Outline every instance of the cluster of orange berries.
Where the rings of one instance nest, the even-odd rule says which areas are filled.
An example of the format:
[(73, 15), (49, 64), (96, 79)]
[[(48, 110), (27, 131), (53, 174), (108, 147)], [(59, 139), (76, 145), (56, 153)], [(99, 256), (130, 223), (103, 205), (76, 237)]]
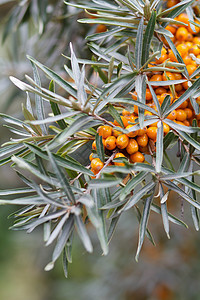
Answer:
[[(127, 157), (131, 163), (140, 162), (144, 162), (145, 160), (144, 154), (149, 154), (149, 142), (154, 145), (157, 135), (157, 122), (152, 124), (147, 127), (124, 134), (119, 130), (114, 129), (112, 125), (121, 127), (115, 119), (110, 127), (109, 125), (100, 126), (97, 131), (102, 138), (105, 151), (111, 156), (112, 151), (116, 151), (114, 158), (123, 157)], [(172, 39), (185, 64), (190, 76), (198, 67), (196, 58), (200, 60), (200, 37), (196, 36), (199, 32), (200, 28), (196, 27), (194, 32), (189, 22), (189, 19), (186, 13), (181, 13), (176, 19), (186, 24), (185, 26), (173, 25), (169, 25), (165, 28), (170, 31), (174, 36)], [(198, 125), (200, 128), (200, 114), (196, 116), (189, 99), (188, 99), (166, 117), (180, 125), (190, 126), (195, 117), (198, 121)], [(174, 91), (173, 93), (169, 86), (162, 87), (158, 86), (153, 86), (155, 93), (161, 105), (166, 97), (169, 94), (171, 98), (171, 103), (176, 101), (188, 88), (188, 83), (187, 81), (183, 83), (174, 85)], [(174, 72), (175, 67), (171, 67), (172, 72), (151, 72), (151, 74), (147, 75), (149, 81), (157, 81), (180, 80), (185, 78), (178, 70)], [(135, 104), (131, 112), (127, 110), (123, 109), (121, 119), (126, 130), (138, 123), (138, 108)], [(150, 64), (149, 67), (155, 67), (166, 62), (177, 62), (177, 59), (167, 44), (165, 40), (166, 47), (163, 47), (161, 53), (161, 57)], [(99, 158), (94, 158), (93, 152), (90, 156), (91, 165), (91, 169), (95, 175), (103, 168), (104, 164)], [(156, 110), (157, 110), (151, 93), (149, 87), (146, 90), (146, 104)], [(164, 136), (170, 131), (170, 127), (165, 123), (163, 123)], [(122, 167), (125, 164), (115, 161), (111, 163)], [(136, 92), (132, 92), (132, 98), (137, 101), (137, 96)], [(96, 150), (96, 143), (94, 140), (92, 147), (93, 150)], [(144, 115), (153, 115), (149, 111), (145, 111)], [(200, 103), (200, 96), (196, 100), (199, 105)], [(153, 149), (155, 152), (156, 147)]]

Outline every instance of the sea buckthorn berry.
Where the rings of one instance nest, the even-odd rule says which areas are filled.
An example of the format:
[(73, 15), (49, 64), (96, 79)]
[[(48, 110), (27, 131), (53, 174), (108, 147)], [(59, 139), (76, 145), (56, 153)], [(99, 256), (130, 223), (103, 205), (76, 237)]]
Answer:
[(179, 92), (183, 90), (182, 84), (176, 84), (175, 87), (175, 91), (178, 92)]
[(102, 169), (104, 165), (102, 161), (98, 158), (94, 158), (91, 162), (91, 168), (97, 172), (98, 172)]
[(193, 112), (192, 109), (188, 108), (185, 108), (184, 111), (185, 111), (187, 115), (187, 119), (189, 119), (193, 116)]
[(176, 120), (179, 121), (183, 122), (184, 121), (187, 119), (187, 116), (186, 112), (182, 109), (177, 109), (176, 111), (177, 113)]
[(177, 115), (176, 110), (173, 110), (167, 117), (167, 119), (174, 120), (175, 120)]
[(131, 113), (129, 113), (131, 112), (125, 109), (123, 109), (122, 114), (124, 116), (130, 116)]
[(161, 51), (161, 57), (158, 59), (156, 59), (156, 63), (159, 64), (164, 62), (164, 60), (165, 62), (168, 57), (166, 49), (163, 47)]
[(174, 35), (175, 34), (177, 29), (175, 29), (177, 28), (171, 25), (167, 25), (165, 29), (169, 31)]
[[(151, 81), (159, 81), (157, 82), (162, 81), (162, 75), (160, 74), (156, 74), (152, 76), (150, 80)], [(157, 87), (156, 85), (155, 87)]]
[(106, 32), (107, 31), (107, 27), (103, 24), (98, 24), (97, 29), (96, 27), (96, 32), (99, 33)]
[(156, 95), (160, 95), (167, 92), (167, 90), (163, 87), (159, 87), (155, 89), (155, 91)]
[(199, 121), (200, 119), (200, 114), (199, 114), (194, 117)]
[(187, 40), (188, 32), (188, 30), (184, 27), (179, 27), (176, 32), (176, 36), (175, 34), (176, 39), (180, 41), (184, 41)]
[(199, 45), (194, 45), (189, 49), (189, 53), (192, 53), (196, 56), (200, 54), (200, 50), (198, 46)]
[(134, 139), (130, 139), (128, 144), (126, 148), (126, 150), (128, 154), (132, 154), (138, 151), (139, 148), (138, 145), (137, 141)]
[[(125, 128), (128, 124), (128, 120), (125, 116), (121, 116), (121, 119), (123, 123), (123, 124)], [(119, 126), (121, 125), (115, 120), (114, 121), (114, 125)]]
[(178, 5), (179, 0), (168, 0), (167, 3), (167, 8), (170, 8), (176, 5), (177, 3)]
[(89, 157), (89, 159), (91, 162), (94, 158), (94, 153), (91, 153)]
[(168, 55), (171, 61), (173, 62), (177, 62), (177, 59), (172, 50), (170, 50), (172, 49), (168, 50)]
[(166, 76), (164, 72), (162, 77), (164, 82), (165, 81), (170, 80), (175, 80), (175, 78), (174, 74), (170, 72), (166, 72)]
[(169, 93), (163, 93), (162, 95), (161, 93), (160, 101), (158, 101), (162, 104), (165, 98), (165, 97), (169, 95), (171, 98), (172, 101), (172, 95)]
[(196, 98), (196, 101), (199, 106), (200, 104), (200, 96)]
[(148, 142), (148, 138), (147, 134), (143, 134), (145, 135), (139, 136), (137, 138), (137, 142), (139, 146), (143, 147), (147, 146)]
[(122, 135), (122, 132), (115, 129), (112, 129), (112, 135), (117, 138), (119, 135)]
[(150, 101), (151, 99), (152, 101), (152, 95), (150, 91), (151, 90), (147, 88), (146, 91), (146, 100)]
[(186, 100), (180, 105), (179, 105), (178, 109), (185, 109), (188, 105), (188, 100)]
[(194, 37), (193, 39), (193, 43), (196, 44), (200, 44), (200, 37)]
[(119, 149), (123, 149), (126, 148), (129, 142), (129, 137), (127, 135), (123, 134), (119, 136), (118, 136), (116, 140), (116, 144)]
[(112, 128), (110, 126), (106, 125), (102, 126), (100, 126), (97, 131), (100, 136), (102, 136), (102, 138), (106, 139), (108, 137), (112, 135)]
[(170, 131), (170, 129), (169, 125), (163, 122), (163, 131), (165, 135)]
[(190, 126), (190, 122), (188, 120), (184, 120), (186, 121), (183, 121), (184, 125), (186, 126)]
[(180, 73), (173, 73), (175, 78), (175, 80), (181, 80), (182, 78), (182, 74)]
[(191, 76), (196, 69), (196, 66), (191, 64), (189, 65), (186, 66), (186, 67), (188, 71), (189, 76)]
[(134, 113), (138, 115), (139, 111), (138, 110), (138, 106), (134, 105)]
[[(129, 133), (127, 133), (127, 136), (130, 137), (134, 137), (138, 135), (138, 130), (134, 130), (136, 131), (132, 131)], [(126, 127), (126, 131), (127, 130), (135, 125), (129, 125)]]
[(183, 57), (183, 62), (186, 64), (184, 65), (188, 65), (192, 63), (192, 58), (189, 56), (187, 55)]
[(187, 90), (189, 88), (188, 81), (184, 82), (183, 81), (182, 85), (185, 90)]
[(185, 126), (185, 124), (181, 121), (173, 121), (176, 123), (180, 125)]
[(180, 44), (176, 47), (181, 56), (182, 57), (183, 57), (188, 53), (188, 49), (186, 45), (182, 43)]
[(150, 154), (148, 146), (143, 147), (139, 146), (139, 151), (141, 152), (149, 155)]
[(137, 94), (135, 91), (132, 93), (131, 94), (133, 100), (137, 100)]
[(142, 153), (138, 151), (139, 152), (133, 153), (135, 154), (130, 155), (130, 161), (133, 163), (139, 162), (140, 163), (144, 162), (145, 158), (143, 154)]
[(112, 136), (108, 137), (105, 141), (105, 145), (106, 149), (111, 150), (115, 149), (116, 147), (116, 137)]
[(143, 129), (139, 129), (138, 132), (137, 136), (138, 135), (139, 136), (143, 136), (146, 132), (147, 128), (145, 126)]
[(92, 149), (95, 150), (97, 150), (96, 145), (96, 141), (93, 141), (92, 145)]
[[(119, 152), (120, 153), (116, 153), (116, 156), (115, 154), (114, 158), (118, 158), (125, 157), (125, 155), (124, 154)], [(118, 162), (114, 162), (114, 165), (119, 166), (125, 166), (125, 164), (123, 163)]]
[(154, 141), (156, 141), (157, 135), (157, 127), (149, 127), (147, 130), (147, 136)]
[(181, 13), (177, 18), (177, 20), (186, 24), (186, 27), (189, 23), (189, 18), (187, 14), (185, 13)]

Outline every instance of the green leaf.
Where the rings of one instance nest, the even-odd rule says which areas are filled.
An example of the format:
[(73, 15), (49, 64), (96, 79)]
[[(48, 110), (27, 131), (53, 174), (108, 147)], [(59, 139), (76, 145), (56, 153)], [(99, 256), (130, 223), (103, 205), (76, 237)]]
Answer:
[(146, 184), (143, 188), (138, 191), (137, 192), (136, 194), (131, 197), (130, 198), (125, 205), (118, 213), (122, 213), (120, 212), (125, 211), (129, 209), (133, 206), (140, 200), (141, 200), (143, 196), (147, 195), (148, 193), (149, 192), (154, 188), (155, 184), (156, 183), (153, 182)]
[(156, 150), (156, 172), (159, 173), (161, 172), (161, 168), (163, 159), (163, 139), (164, 135), (163, 128), (163, 124), (160, 120), (157, 125), (157, 133)]
[[(54, 102), (50, 101), (51, 108), (54, 115), (54, 116), (61, 115), (61, 114), (58, 104)], [(57, 122), (61, 129), (65, 129), (67, 126), (64, 120), (62, 118), (61, 120), (57, 120)], [(51, 92), (55, 92), (55, 86), (53, 81), (52, 79), (49, 85), (49, 89)]]
[(89, 188), (93, 189), (98, 188), (105, 188), (114, 186), (118, 185), (121, 181), (121, 179), (119, 179), (113, 176), (110, 176), (110, 177), (102, 179), (95, 179), (91, 180), (88, 184)]
[[(139, 74), (136, 78), (135, 85), (135, 90), (137, 94), (137, 98), (138, 102), (143, 103), (145, 106), (146, 102), (145, 100), (146, 96), (146, 76), (144, 75)], [(139, 114), (139, 120), (140, 128), (144, 128), (144, 109), (139, 108), (138, 110)]]
[(134, 177), (130, 180), (129, 181), (126, 185), (122, 190), (120, 194), (120, 201), (123, 201), (131, 192), (138, 184), (142, 183), (143, 180), (146, 176), (147, 175), (146, 172), (143, 171), (139, 173)]
[[(42, 97), (36, 94), (35, 95), (35, 103), (37, 119), (41, 120), (45, 119), (44, 105)], [(34, 79), (38, 86), (41, 86), (40, 78), (38, 72), (38, 71), (34, 63), (34, 62), (31, 61), (31, 63), (33, 70)], [(47, 128), (45, 124), (41, 124), (41, 129), (43, 134), (46, 135), (47, 135)]]
[(57, 178), (60, 183), (61, 187), (61, 189), (63, 189), (66, 195), (70, 201), (70, 202), (74, 204), (76, 201), (69, 182), (67, 178), (58, 165), (54, 157), (51, 152), (50, 152), (47, 147), (47, 151), (49, 158), (50, 162), (52, 166)]
[(149, 57), (151, 41), (153, 37), (155, 25), (156, 23), (156, 12), (154, 11), (153, 10), (149, 21), (146, 28), (143, 40), (143, 44), (142, 49), (143, 49), (142, 54), (142, 62), (141, 60), (142, 65), (144, 65), (148, 59)]
[[(68, 168), (74, 171), (80, 172), (86, 174), (90, 176), (94, 174), (89, 170), (83, 166), (75, 160), (70, 157), (71, 156), (62, 157), (56, 154), (52, 154), (57, 163), (58, 164), (63, 167), (66, 168)], [(26, 143), (27, 147), (34, 153), (39, 156), (47, 160), (49, 160), (48, 156), (46, 151), (42, 150), (34, 144)]]
[(163, 201), (163, 200), (165, 197), (164, 190), (161, 184), (160, 185), (160, 190), (161, 206), (161, 212), (164, 228), (168, 238), (170, 239), (169, 230), (169, 221), (167, 208), (166, 201)]
[(82, 220), (80, 216), (75, 216), (75, 222), (78, 234), (86, 250), (91, 253), (92, 251), (93, 253), (93, 247), (92, 245), (88, 234)]
[(118, 112), (113, 105), (109, 104), (108, 103), (108, 107), (110, 115), (112, 116), (114, 120), (116, 120), (119, 125), (123, 128), (124, 128), (124, 125), (119, 113)]
[(140, 221), (139, 234), (139, 238), (137, 250), (135, 258), (137, 262), (138, 261), (139, 255), (140, 252), (143, 244), (145, 235), (147, 230), (148, 221), (150, 213), (151, 204), (153, 199), (154, 193), (152, 193), (151, 197), (148, 197), (144, 202), (144, 207), (142, 216)]
[(74, 97), (76, 98), (77, 97), (75, 89), (71, 87), (71, 85), (61, 77), (53, 71), (42, 64), (30, 56), (27, 56), (27, 58), (40, 68), (43, 72), (47, 75), (60, 86), (68, 93)]
[(136, 68), (139, 69), (140, 69), (142, 65), (141, 62), (142, 54), (143, 38), (143, 30), (144, 22), (144, 18), (142, 17), (139, 24), (137, 32), (136, 42), (135, 47), (135, 56)]

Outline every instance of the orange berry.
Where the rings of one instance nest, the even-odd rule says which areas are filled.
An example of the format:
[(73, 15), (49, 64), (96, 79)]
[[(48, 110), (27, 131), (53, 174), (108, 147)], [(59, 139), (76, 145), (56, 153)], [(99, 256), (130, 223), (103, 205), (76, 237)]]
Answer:
[(91, 168), (97, 172), (98, 172), (102, 169), (104, 165), (102, 161), (98, 158), (94, 158), (91, 162)]
[(176, 123), (180, 125), (185, 126), (185, 124), (181, 121), (173, 121)]
[(116, 137), (112, 136), (108, 137), (105, 141), (105, 146), (108, 150), (112, 150), (116, 148)]
[(188, 81), (184, 82), (183, 81), (182, 85), (185, 90), (187, 90), (189, 88), (188, 83)]
[(190, 119), (193, 115), (193, 111), (189, 108), (185, 108), (184, 111), (185, 111), (187, 115), (187, 119)]
[(139, 162), (140, 163), (144, 162), (145, 158), (143, 154), (142, 153), (138, 151), (139, 152), (133, 153), (135, 154), (130, 155), (130, 161), (133, 163)]
[(118, 136), (116, 140), (116, 144), (119, 149), (123, 149), (126, 148), (129, 142), (129, 137), (127, 135), (123, 134), (119, 136)]
[(167, 119), (174, 120), (176, 119), (177, 114), (176, 110), (173, 110), (167, 117)]
[(188, 105), (188, 100), (186, 100), (180, 105), (179, 105), (178, 109), (185, 109)]
[(112, 128), (110, 126), (106, 125), (102, 126), (100, 126), (97, 131), (100, 136), (102, 136), (102, 138), (106, 139), (108, 137), (112, 135)]
[(179, 1), (180, 0), (168, 0), (167, 3), (167, 8), (170, 8), (176, 5)]
[(190, 122), (188, 120), (184, 120), (186, 121), (183, 121), (184, 125), (186, 126), (190, 126)]
[(164, 60), (165, 62), (168, 57), (166, 49), (163, 47), (161, 51), (161, 57), (158, 59), (156, 59), (156, 63), (159, 64), (164, 62)]
[(193, 43), (196, 44), (200, 44), (200, 37), (194, 37), (193, 39)]
[(182, 84), (176, 84), (175, 87), (175, 91), (178, 92), (182, 91), (183, 87), (182, 88)]
[(148, 138), (147, 134), (143, 134), (145, 135), (139, 136), (137, 138), (137, 142), (139, 146), (143, 147), (147, 146), (148, 142)]
[(168, 51), (168, 55), (171, 61), (173, 62), (177, 62), (177, 61), (176, 57), (171, 49), (169, 50)]
[[(159, 81), (157, 82), (162, 81), (162, 75), (160, 74), (156, 74), (152, 76), (150, 80), (151, 81)], [(156, 85), (155, 87), (157, 87)]]
[(187, 14), (185, 13), (181, 13), (177, 18), (177, 20), (186, 24), (186, 27), (189, 23), (189, 18)]
[(175, 29), (177, 28), (171, 25), (167, 25), (165, 29), (169, 31), (174, 35), (175, 35), (177, 29)]
[[(117, 154), (113, 157), (116, 158), (125, 157), (125, 155), (124, 154), (119, 152), (120, 153), (115, 153)], [(123, 166), (126, 164), (118, 162), (114, 162), (114, 165), (119, 166)]]
[(91, 153), (89, 157), (90, 162), (91, 161), (94, 159), (93, 155), (94, 157), (94, 153)]
[(175, 78), (175, 80), (181, 80), (182, 78), (182, 77), (181, 73), (173, 73)]
[[(117, 138), (119, 135), (122, 135), (122, 132), (115, 129), (112, 129), (112, 135)], [(120, 126), (120, 128), (121, 128), (121, 127)]]
[(199, 114), (194, 117), (199, 121), (200, 119), (200, 114)]
[(132, 93), (131, 94), (133, 100), (137, 100), (137, 94), (135, 91)]
[(152, 101), (152, 95), (150, 91), (151, 90), (147, 88), (146, 91), (146, 100), (150, 101), (151, 99)]
[[(124, 125), (125, 128), (128, 124), (128, 120), (126, 116), (121, 116), (121, 119)], [(121, 125), (115, 120), (114, 121), (114, 125), (119, 126)]]
[[(129, 133), (127, 133), (127, 136), (130, 137), (134, 137), (138, 135), (138, 130), (134, 130), (136, 131), (132, 131)], [(135, 125), (128, 125), (126, 128), (127, 130)]]
[(142, 147), (140, 145), (139, 150), (141, 152), (149, 155), (150, 154), (148, 146)]
[(172, 95), (169, 93), (163, 93), (164, 94), (161, 94), (159, 103), (160, 102), (162, 104), (166, 96), (170, 95), (172, 100)]
[(160, 95), (167, 92), (167, 90), (163, 87), (159, 87), (155, 89), (155, 91), (156, 95)]
[(195, 66), (191, 64), (187, 65), (186, 67), (188, 71), (189, 76), (191, 76), (196, 69), (196, 66)]
[(130, 139), (128, 144), (126, 148), (126, 150), (128, 154), (132, 154), (138, 151), (139, 147), (138, 149), (138, 144), (136, 140), (134, 139)]
[(200, 104), (200, 96), (196, 98), (196, 101), (199, 106)]
[(124, 116), (130, 116), (131, 112), (130, 114), (130, 111), (123, 109), (122, 114)]
[(185, 111), (182, 109), (177, 109), (176, 112), (177, 112), (177, 116), (176, 117), (177, 121), (181, 121), (182, 122), (186, 120), (187, 119), (187, 115)]
[(163, 122), (163, 131), (165, 135), (170, 131), (170, 129), (169, 125)]
[(98, 24), (97, 28), (96, 26), (96, 31), (97, 33), (106, 32), (107, 31), (107, 27), (103, 24)]
[(157, 127), (149, 127), (147, 130), (147, 136), (151, 139), (155, 141), (156, 141), (157, 135)]
[(139, 129), (138, 132), (138, 134), (136, 135), (141, 136), (145, 134), (147, 129), (146, 128), (145, 126), (143, 129)]
[(188, 53), (188, 49), (186, 45), (182, 43), (180, 44), (176, 47), (182, 58), (184, 56)]
[(164, 81), (171, 80), (175, 80), (175, 78), (174, 74), (170, 72), (166, 72), (166, 77), (164, 72), (162, 77)]
[(187, 65), (191, 64), (192, 62), (192, 58), (189, 56), (187, 55), (183, 57), (183, 62)]
[(95, 150), (97, 150), (96, 145), (96, 141), (93, 141), (92, 145), (92, 149)]
[(188, 30), (184, 27), (179, 27), (176, 32), (176, 35), (175, 36), (177, 40), (181, 41), (185, 41), (187, 38), (188, 34)]
[(200, 54), (200, 50), (198, 46), (199, 45), (193, 45), (192, 48), (189, 49), (189, 53), (192, 53), (196, 56)]

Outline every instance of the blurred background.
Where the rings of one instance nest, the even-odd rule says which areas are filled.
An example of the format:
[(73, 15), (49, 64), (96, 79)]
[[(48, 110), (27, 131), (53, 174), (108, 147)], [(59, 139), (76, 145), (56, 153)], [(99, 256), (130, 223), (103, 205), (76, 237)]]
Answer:
[[(150, 228), (156, 243), (156, 248), (146, 239), (138, 264), (134, 258), (137, 249), (138, 233), (138, 223), (134, 211), (124, 214), (119, 222), (116, 233), (110, 244), (110, 251), (108, 257), (103, 257), (94, 231), (90, 227), (90, 233), (94, 246), (94, 253), (89, 255), (85, 251), (79, 241), (75, 240), (73, 251), (73, 262), (69, 269), (69, 278), (65, 279), (63, 272), (61, 258), (56, 264), (54, 270), (45, 273), (44, 267), (50, 261), (52, 248), (43, 246), (43, 233), (41, 228), (29, 235), (19, 231), (10, 231), (9, 227), (14, 223), (12, 217), (7, 217), (18, 208), (7, 206), (0, 206), (0, 299), (13, 300), (134, 300), (200, 300), (200, 251), (200, 234), (194, 230), (193, 223), (189, 224), (189, 230), (170, 223), (171, 239), (167, 239), (163, 229), (160, 217), (152, 212), (150, 219)], [(87, 49), (84, 38), (86, 34), (95, 32), (97, 28), (93, 26), (85, 26), (77, 24), (77, 19), (84, 16), (82, 11), (68, 7), (59, 0), (34, 0), (12, 1), (0, 0), (0, 37), (1, 41), (0, 54), (0, 111), (21, 118), (21, 103), (25, 103), (25, 94), (21, 92), (7, 79), (11, 75), (23, 80), (25, 74), (32, 75), (31, 66), (26, 58), (26, 54), (31, 55), (44, 64), (53, 69), (64, 77), (66, 76), (63, 65), (68, 63), (61, 54), (69, 55), (69, 42), (72, 41), (77, 57), (86, 57), (91, 56)], [(21, 187), (21, 183), (16, 176), (14, 171), (7, 165), (0, 168), (0, 189)], [(190, 220), (190, 207), (182, 207), (181, 200), (171, 193), (169, 201), (170, 210), (178, 217), (186, 221)], [(1, 144), (9, 139), (10, 133), (1, 120), (0, 124), (1, 136)], [(43, 75), (41, 83), (45, 86), (48, 82)]]

